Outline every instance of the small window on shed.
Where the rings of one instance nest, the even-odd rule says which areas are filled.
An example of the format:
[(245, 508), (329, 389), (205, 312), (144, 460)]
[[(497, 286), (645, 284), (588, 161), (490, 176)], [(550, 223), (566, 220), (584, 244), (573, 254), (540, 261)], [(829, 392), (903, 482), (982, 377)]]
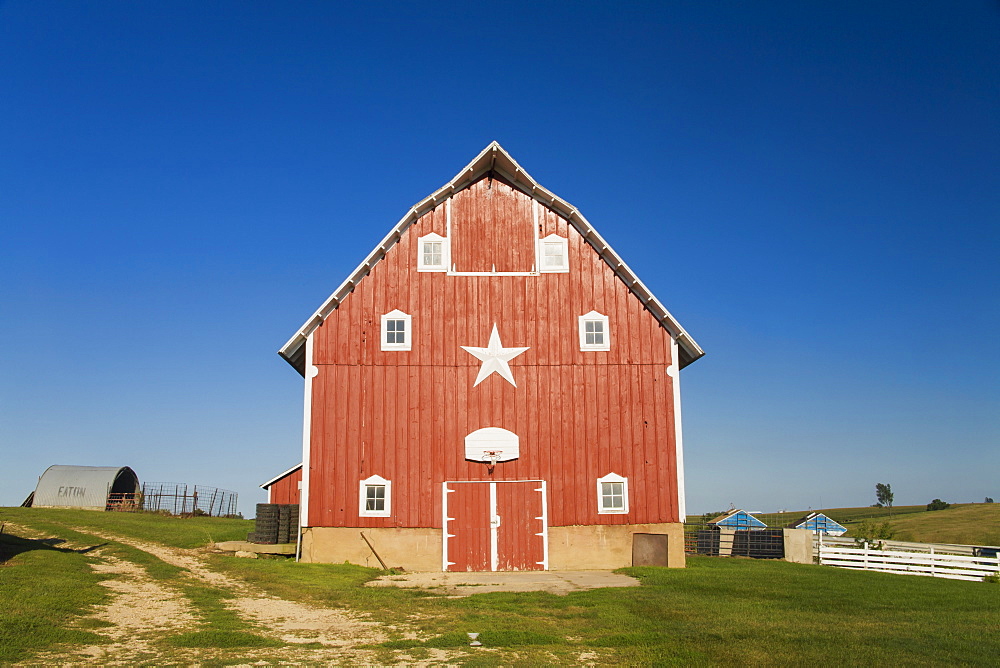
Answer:
[(538, 242), (539, 244), (539, 271), (542, 273), (550, 273), (567, 272), (569, 269), (568, 258), (568, 239), (555, 234), (551, 234)]
[(410, 351), (412, 335), (411, 330), (411, 316), (397, 309), (381, 317), (381, 350), (390, 351)]
[(363, 517), (389, 517), (391, 512), (391, 482), (377, 475), (374, 475), (360, 482), (359, 515)]
[(613, 473), (609, 474), (597, 480), (598, 510), (599, 514), (628, 514), (628, 482), (626, 478)]
[(449, 257), (448, 238), (432, 233), (418, 238), (417, 249), (417, 265), (418, 271), (447, 271)]
[(610, 351), (610, 334), (608, 324), (608, 317), (595, 311), (579, 317), (579, 338), (581, 351)]

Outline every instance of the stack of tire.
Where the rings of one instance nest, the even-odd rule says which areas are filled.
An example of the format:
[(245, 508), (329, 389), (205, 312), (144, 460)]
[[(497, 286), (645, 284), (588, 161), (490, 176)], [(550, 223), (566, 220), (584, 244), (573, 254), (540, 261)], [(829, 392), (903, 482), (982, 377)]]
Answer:
[(255, 530), (248, 535), (248, 542), (260, 544), (272, 544), (292, 542), (296, 538), (299, 513), (299, 504), (269, 504), (261, 503), (256, 505), (256, 513)]
[(298, 504), (278, 504), (279, 515), (278, 518), (277, 543), (289, 543), (294, 542), (297, 538), (297, 531), (299, 516), (299, 508)]

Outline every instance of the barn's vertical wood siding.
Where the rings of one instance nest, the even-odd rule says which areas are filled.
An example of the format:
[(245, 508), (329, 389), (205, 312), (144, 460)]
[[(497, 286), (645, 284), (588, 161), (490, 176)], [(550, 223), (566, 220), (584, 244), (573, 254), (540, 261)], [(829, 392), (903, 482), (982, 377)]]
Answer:
[[(315, 333), (311, 456), (309, 526), (360, 526), (441, 527), (440, 482), (448, 480), (548, 480), (550, 525), (678, 522), (672, 381), (665, 371), (671, 363), (669, 335), (566, 220), (541, 206), (539, 238), (553, 233), (569, 238), (570, 272), (525, 276), (456, 276), (416, 270), (417, 237), (431, 233), (447, 234), (445, 201), (412, 225)], [(535, 262), (532, 199), (501, 182), (482, 180), (453, 196), (451, 252), (457, 271), (528, 271)], [(490, 477), (484, 464), (464, 460), (464, 436), (487, 425), (501, 427), (520, 435), (521, 458), (499, 463)], [(494, 374), (473, 388), (481, 363), (459, 346), (485, 346), (495, 322), (504, 347), (531, 347), (510, 362), (517, 388)], [(374, 474), (393, 481), (392, 518), (358, 517), (358, 482)], [(629, 479), (630, 511), (627, 515), (601, 515), (597, 513), (596, 479), (612, 471)], [(412, 350), (405, 352), (380, 350), (380, 316), (396, 308), (412, 316)], [(580, 352), (577, 317), (593, 310), (609, 316), (610, 352)]]
[(452, 205), (451, 236), (456, 250), (451, 258), (457, 272), (527, 272), (535, 270), (534, 235), (534, 218), (532, 200), (502, 181), (481, 179), (455, 197)]

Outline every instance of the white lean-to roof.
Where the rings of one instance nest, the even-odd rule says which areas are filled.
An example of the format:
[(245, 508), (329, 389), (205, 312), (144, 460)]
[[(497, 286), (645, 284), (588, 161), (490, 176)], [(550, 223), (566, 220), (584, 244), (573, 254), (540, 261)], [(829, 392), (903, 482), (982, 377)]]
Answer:
[(265, 490), (278, 481), (294, 472), (302, 467), (302, 463), (297, 465), (278, 475), (266, 482), (260, 485), (260, 488), (265, 489)]
[(399, 239), (407, 227), (451, 196), (468, 187), (488, 171), (498, 174), (512, 185), (569, 221), (668, 332), (677, 339), (680, 355), (680, 366), (683, 367), (704, 355), (703, 351), (666, 308), (648, 289), (575, 207), (538, 184), (495, 140), (449, 182), (411, 208), (369, 255), (282, 347), (278, 353), (300, 372), (304, 374), (304, 344), (307, 338), (354, 288), (357, 284)]

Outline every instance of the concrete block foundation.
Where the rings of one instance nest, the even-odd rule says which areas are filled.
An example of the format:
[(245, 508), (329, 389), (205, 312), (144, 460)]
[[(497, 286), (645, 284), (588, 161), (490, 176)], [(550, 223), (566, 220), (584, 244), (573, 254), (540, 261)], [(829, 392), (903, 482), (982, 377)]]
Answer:
[[(348, 563), (376, 568), (382, 568), (372, 549), (376, 551), (388, 568), (401, 567), (409, 571), (442, 571), (442, 543), (441, 530), (432, 528), (368, 528), (346, 527), (312, 527), (303, 529), (301, 561), (317, 563)], [(371, 548), (361, 536), (362, 531), (371, 543)]]
[(633, 544), (633, 534), (666, 534), (667, 549), (667, 567), (680, 568), (685, 566), (683, 525), (679, 523), (660, 523), (654, 524), (573, 526), (549, 527), (549, 570), (592, 570), (613, 569), (632, 566)]
[[(650, 554), (648, 545), (655, 545), (655, 559), (669, 567), (680, 568), (685, 566), (683, 525), (679, 523), (549, 527), (549, 570), (610, 570), (633, 565), (634, 534), (644, 534), (638, 539), (648, 547), (639, 546), (638, 554)], [(442, 534), (439, 528), (390, 528), (313, 527), (303, 529), (301, 561), (317, 563), (348, 563), (377, 568), (381, 567), (372, 549), (376, 551), (388, 567), (401, 567), (412, 572), (440, 572), (442, 568)], [(361, 538), (361, 531), (367, 536), (372, 548)]]

